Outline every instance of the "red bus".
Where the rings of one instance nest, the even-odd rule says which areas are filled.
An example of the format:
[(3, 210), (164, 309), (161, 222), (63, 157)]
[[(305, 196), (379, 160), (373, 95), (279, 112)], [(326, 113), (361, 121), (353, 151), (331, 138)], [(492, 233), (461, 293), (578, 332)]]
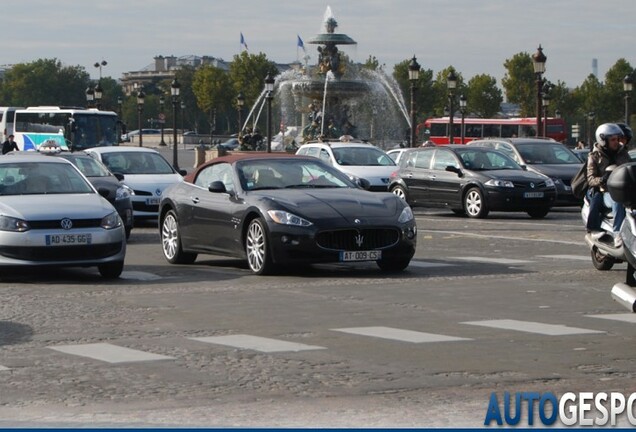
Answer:
[[(502, 137), (506, 138), (517, 137), (536, 137), (536, 118), (528, 117), (526, 118), (507, 118), (499, 119), (465, 118), (464, 123), (464, 141), (461, 140), (461, 119), (453, 118), (453, 143), (466, 143), (476, 139), (491, 137)], [(449, 116), (440, 118), (430, 118), (417, 126), (416, 132), (419, 142), (423, 142), (428, 139), (436, 144), (449, 144)], [(561, 118), (549, 118), (547, 120), (546, 136), (560, 142), (564, 142), (568, 138), (566, 122)]]

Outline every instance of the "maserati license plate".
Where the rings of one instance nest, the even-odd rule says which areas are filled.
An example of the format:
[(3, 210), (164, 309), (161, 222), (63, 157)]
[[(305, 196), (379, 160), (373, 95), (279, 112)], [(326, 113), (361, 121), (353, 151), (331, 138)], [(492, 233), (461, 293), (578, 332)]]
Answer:
[(381, 259), (382, 251), (370, 250), (372, 251), (346, 251), (340, 252), (340, 261), (346, 262), (347, 261), (373, 261)]

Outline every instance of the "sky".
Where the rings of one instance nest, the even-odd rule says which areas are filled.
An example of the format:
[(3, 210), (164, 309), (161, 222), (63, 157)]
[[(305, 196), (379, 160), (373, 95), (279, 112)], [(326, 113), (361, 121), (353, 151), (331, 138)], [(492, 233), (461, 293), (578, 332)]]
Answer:
[(312, 66), (317, 60), (316, 45), (308, 45), (307, 41), (323, 31), (323, 19), (328, 6), (338, 23), (336, 32), (346, 34), (358, 43), (353, 47), (341, 47), (354, 61), (363, 62), (373, 55), (391, 73), (395, 64), (415, 56), (423, 69), (432, 69), (434, 74), (452, 65), (466, 81), (479, 73), (494, 76), (500, 85), (505, 73), (504, 62), (518, 53), (534, 54), (540, 44), (547, 58), (545, 78), (553, 82), (561, 81), (572, 88), (579, 85), (593, 72), (592, 60), (598, 60), (598, 77), (602, 82), (608, 69), (621, 57), (636, 67), (636, 2), (631, 0), (329, 0), (325, 2), (300, 0), (54, 0), (15, 0), (3, 14), (4, 30), (0, 42), (0, 66), (54, 58), (69, 66), (82, 66), (96, 79), (100, 71), (93, 64), (106, 60), (102, 75), (119, 79), (124, 72), (140, 70), (151, 64), (155, 56), (210, 56), (229, 61), (241, 51), (240, 36), (242, 32), (250, 54), (264, 53), (269, 59), (278, 63), (289, 63), (298, 60), (297, 35), (303, 40)]

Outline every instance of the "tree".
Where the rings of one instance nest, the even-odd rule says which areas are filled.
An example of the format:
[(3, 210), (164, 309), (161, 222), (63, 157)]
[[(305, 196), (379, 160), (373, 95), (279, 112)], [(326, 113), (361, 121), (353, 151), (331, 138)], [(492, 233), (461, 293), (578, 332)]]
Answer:
[(503, 98), (501, 90), (497, 86), (496, 78), (485, 74), (473, 76), (469, 81), (465, 93), (467, 100), (467, 111), (473, 113), (478, 116), (484, 118), (492, 118), (500, 111)]
[(234, 97), (241, 91), (245, 98), (245, 106), (250, 107), (254, 105), (257, 101), (264, 89), (264, 80), (268, 74), (272, 77), (278, 76), (278, 70), (273, 62), (269, 61), (263, 53), (256, 55), (247, 53), (247, 51), (243, 51), (240, 55), (235, 55), (229, 67), (229, 76), (234, 92)]
[(435, 109), (435, 116), (452, 115), (446, 111), (450, 109), (450, 99), (449, 101), (450, 92), (448, 88), (447, 79), (451, 71), (455, 73), (457, 80), (456, 88), (453, 91), (453, 108), (457, 113), (459, 109), (458, 97), (465, 91), (463, 78), (461, 74), (457, 72), (453, 66), (450, 66), (440, 71), (439, 71), (433, 84), (432, 88), (436, 98)]
[[(420, 123), (432, 114), (434, 107), (435, 96), (432, 88), (433, 78), (433, 71), (430, 69), (421, 69), (415, 86), (416, 116), (417, 122)], [(393, 77), (398, 84), (407, 104), (410, 104), (410, 90), (411, 84), (409, 80), (408, 67), (412, 59), (407, 59), (394, 66)]]
[(605, 84), (604, 88), (605, 92), (605, 100), (607, 112), (607, 118), (613, 121), (623, 121), (625, 112), (624, 109), (624, 99), (623, 80), (626, 75), (632, 75), (634, 70), (630, 64), (624, 58), (620, 58), (607, 72), (605, 76)]
[(29, 63), (20, 63), (15, 65), (5, 73), (0, 90), (0, 101), (3, 106), (27, 106), (48, 105), (85, 106), (86, 102), (85, 91), (90, 82), (89, 75), (82, 66), (63, 66), (58, 59), (42, 59)]
[(209, 114), (210, 129), (213, 134), (216, 127), (216, 116), (219, 115), (227, 116), (232, 107), (232, 102), (234, 99), (234, 93), (230, 84), (229, 76), (222, 69), (208, 65), (204, 65), (195, 72), (192, 82), (192, 91), (196, 99), (197, 105), (202, 111)]
[(531, 55), (525, 52), (515, 54), (512, 58), (505, 61), (504, 66), (507, 71), (502, 81), (507, 101), (519, 105), (522, 116), (531, 117), (536, 116), (536, 100), (537, 96), (536, 83), (536, 78), (533, 67)]
[(364, 68), (372, 70), (376, 70), (381, 69), (378, 59), (374, 56), (369, 55), (368, 59), (366, 61), (362, 66)]

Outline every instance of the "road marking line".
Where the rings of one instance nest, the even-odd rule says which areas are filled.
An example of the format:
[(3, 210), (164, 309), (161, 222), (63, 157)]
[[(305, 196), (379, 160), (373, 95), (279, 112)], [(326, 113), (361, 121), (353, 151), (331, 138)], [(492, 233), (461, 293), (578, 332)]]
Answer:
[(367, 336), (400, 341), (414, 343), (443, 342), (472, 340), (472, 339), (436, 334), (386, 327), (377, 326), (375, 327), (360, 327), (350, 328), (330, 329), (333, 331), (341, 332), (358, 335)]
[(588, 317), (603, 319), (621, 321), (623, 322), (636, 323), (636, 314), (632, 313), (621, 313), (619, 314), (611, 314), (589, 315), (585, 315)]
[(172, 357), (121, 347), (107, 343), (96, 343), (94, 344), (66, 345), (50, 347), (49, 348), (63, 353), (91, 358), (110, 363), (117, 363), (134, 362), (173, 359)]
[(537, 322), (533, 322), (514, 320), (486, 320), (484, 321), (480, 321), (462, 322), (462, 324), (480, 326), (525, 332), (542, 334), (552, 336), (558, 336), (582, 334), (596, 334), (605, 333), (604, 331), (600, 331), (560, 325), (546, 324)]
[(533, 261), (502, 258), (475, 257), (449, 257), (449, 259), (455, 259), (464, 261), (479, 262), (487, 263), (506, 264), (512, 264), (510, 265), (533, 263)]
[(145, 281), (150, 281), (162, 279), (162, 277), (151, 273), (139, 271), (124, 271), (120, 276), (121, 279), (125, 279)]
[(454, 266), (457, 264), (438, 263), (434, 262), (418, 261), (411, 261), (409, 265), (410, 266), (422, 268), (428, 268), (443, 267)]
[(211, 337), (189, 337), (189, 339), (206, 343), (216, 344), (264, 352), (282, 352), (289, 351), (296, 352), (310, 350), (326, 349), (325, 347), (309, 345), (298, 343), (242, 334), (234, 335)]
[(520, 241), (542, 242), (572, 245), (586, 245), (585, 241), (572, 241), (548, 239), (515, 237), (511, 236), (503, 236), (488, 234), (469, 233), (464, 231), (450, 231), (440, 230), (422, 229), (418, 228), (418, 234), (423, 234), (425, 232), (435, 234), (454, 234), (459, 236), (492, 239), (498, 239)]
[(3, 371), (10, 370), (10, 368), (0, 365), (0, 371)]
[(543, 258), (556, 259), (575, 260), (586, 261), (590, 261), (590, 256), (588, 255), (584, 256), (580, 255), (537, 255), (537, 257)]

